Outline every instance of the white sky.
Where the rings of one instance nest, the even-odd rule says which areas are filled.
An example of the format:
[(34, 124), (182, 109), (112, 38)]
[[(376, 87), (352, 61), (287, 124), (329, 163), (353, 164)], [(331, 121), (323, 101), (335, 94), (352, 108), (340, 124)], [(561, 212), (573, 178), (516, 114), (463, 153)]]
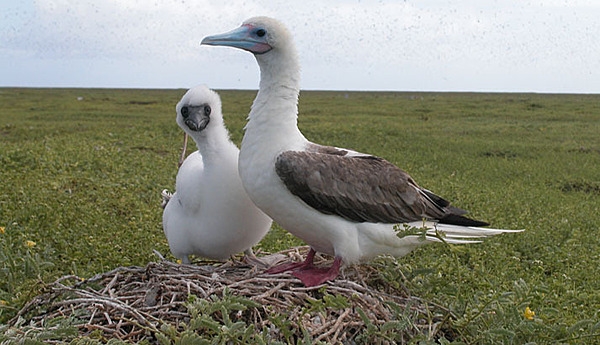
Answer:
[(302, 62), (302, 89), (430, 91), (482, 91), (600, 93), (600, 0), (556, 0), (540, 1), (510, 0), (330, 1), (308, 0), (296, 1), (190, 0), (40, 0), (36, 1), (0, 0), (0, 86), (182, 88), (203, 84), (219, 89), (257, 89), (259, 76), (257, 64), (251, 54), (232, 48), (200, 46), (202, 37), (231, 30), (251, 16), (268, 15), (282, 20), (294, 34)]

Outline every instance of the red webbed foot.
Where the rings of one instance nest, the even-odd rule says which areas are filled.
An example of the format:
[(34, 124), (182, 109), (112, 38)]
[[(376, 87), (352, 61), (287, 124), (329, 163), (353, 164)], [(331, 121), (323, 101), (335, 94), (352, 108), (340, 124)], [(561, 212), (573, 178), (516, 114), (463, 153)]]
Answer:
[(302, 281), (303, 284), (308, 287), (316, 286), (324, 283), (327, 281), (335, 279), (338, 275), (341, 264), (341, 257), (336, 257), (331, 267), (327, 268), (318, 268), (314, 267), (302, 269), (295, 270), (292, 274), (293, 275)]

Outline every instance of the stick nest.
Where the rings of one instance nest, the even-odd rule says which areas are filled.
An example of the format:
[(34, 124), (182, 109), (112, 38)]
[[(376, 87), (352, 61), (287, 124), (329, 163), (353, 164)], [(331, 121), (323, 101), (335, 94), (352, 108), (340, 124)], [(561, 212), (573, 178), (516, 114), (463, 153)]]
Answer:
[[(181, 330), (193, 317), (190, 312), (190, 304), (194, 300), (214, 301), (227, 295), (241, 297), (254, 302), (243, 310), (227, 311), (230, 315), (223, 315), (224, 309), (215, 311), (212, 316), (217, 321), (241, 321), (254, 326), (256, 332), (269, 332), (268, 340), (288, 342), (310, 337), (313, 343), (320, 341), (331, 344), (353, 344), (369, 330), (383, 329), (383, 324), (409, 320), (409, 325), (396, 330), (394, 343), (403, 343), (418, 335), (432, 339), (444, 336), (442, 328), (448, 317), (448, 312), (395, 289), (384, 282), (376, 270), (367, 265), (346, 268), (337, 279), (320, 286), (308, 288), (303, 286), (299, 280), (287, 273), (273, 275), (263, 273), (265, 269), (231, 260), (224, 263), (200, 262), (194, 265), (181, 265), (167, 261), (151, 262), (145, 267), (121, 267), (85, 280), (76, 276), (64, 276), (50, 285), (47, 292), (32, 299), (10, 323), (16, 326), (26, 324), (30, 328), (48, 329), (49, 320), (70, 319), (81, 336), (109, 339), (115, 338), (132, 343), (143, 341), (153, 344), (158, 343), (157, 333), (164, 333), (166, 324)], [(308, 247), (300, 247), (277, 253), (298, 262), (306, 253)], [(292, 337), (272, 321), (275, 314), (287, 321), (292, 330)], [(317, 265), (330, 264), (330, 259), (317, 255), (314, 260)], [(393, 343), (378, 339), (376, 343)]]

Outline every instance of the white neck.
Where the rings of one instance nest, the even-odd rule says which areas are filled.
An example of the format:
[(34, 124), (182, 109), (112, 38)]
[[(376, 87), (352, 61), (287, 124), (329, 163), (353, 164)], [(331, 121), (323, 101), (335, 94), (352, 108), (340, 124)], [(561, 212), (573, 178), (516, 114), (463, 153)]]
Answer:
[(283, 146), (276, 149), (290, 149), (287, 144), (306, 140), (297, 128), (298, 100), (300, 89), (300, 70), (297, 56), (294, 47), (290, 45), (286, 49), (274, 50), (262, 55), (257, 55), (256, 58), (260, 67), (261, 75), (260, 87), (257, 96), (254, 100), (245, 130), (246, 130), (242, 144), (242, 148), (258, 140), (263, 141), (266, 145)]
[(206, 128), (204, 131), (193, 133), (195, 134), (191, 136), (196, 143), (198, 150), (202, 156), (205, 164), (210, 165), (209, 161), (217, 161), (225, 159), (226, 156), (230, 154), (232, 150), (237, 154), (237, 147), (230, 141), (228, 132), (222, 123), (208, 123), (210, 128)]

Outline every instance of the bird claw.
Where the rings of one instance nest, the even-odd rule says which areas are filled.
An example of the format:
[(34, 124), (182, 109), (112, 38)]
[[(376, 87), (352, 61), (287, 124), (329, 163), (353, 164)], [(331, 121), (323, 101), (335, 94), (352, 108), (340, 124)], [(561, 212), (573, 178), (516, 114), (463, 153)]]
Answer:
[(314, 268), (313, 263), (314, 257), (316, 253), (311, 247), (304, 261), (300, 262), (294, 262), (282, 264), (272, 267), (265, 271), (265, 272), (269, 274), (273, 274), (282, 273), (288, 271), (293, 271)]
[(172, 197), (174, 195), (166, 189), (164, 189), (163, 191), (162, 189), (161, 196), (162, 198), (161, 207), (164, 209)]
[(260, 268), (265, 269), (269, 267), (272, 267), (282, 261), (286, 260), (287, 258), (285, 255), (277, 253), (269, 255), (258, 257), (253, 253), (251, 249), (244, 251), (243, 262)]
[(281, 273), (287, 271), (292, 271), (292, 275), (301, 280), (302, 283), (307, 287), (311, 287), (323, 284), (327, 281), (335, 279), (338, 276), (340, 267), (342, 262), (341, 258), (336, 256), (331, 267), (327, 268), (318, 268), (313, 265), (313, 260), (316, 253), (312, 247), (307, 255), (306, 259), (302, 262), (287, 263), (272, 267), (265, 272), (271, 274)]

